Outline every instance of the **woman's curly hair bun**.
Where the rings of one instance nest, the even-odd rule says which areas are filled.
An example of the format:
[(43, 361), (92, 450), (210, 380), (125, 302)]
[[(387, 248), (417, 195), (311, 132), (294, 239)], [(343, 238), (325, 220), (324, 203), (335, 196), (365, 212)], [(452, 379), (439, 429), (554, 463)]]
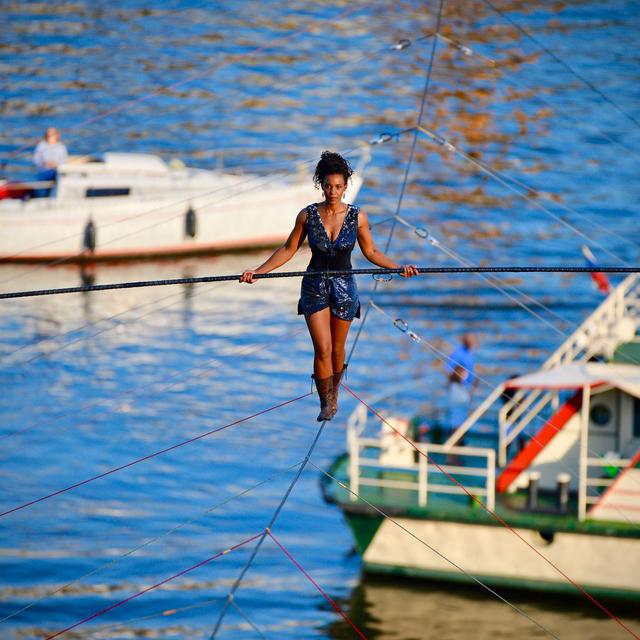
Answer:
[(341, 174), (344, 178), (346, 184), (354, 172), (347, 160), (338, 153), (326, 150), (322, 152), (321, 157), (316, 166), (313, 178), (314, 183), (317, 187), (321, 188), (326, 176), (334, 174)]

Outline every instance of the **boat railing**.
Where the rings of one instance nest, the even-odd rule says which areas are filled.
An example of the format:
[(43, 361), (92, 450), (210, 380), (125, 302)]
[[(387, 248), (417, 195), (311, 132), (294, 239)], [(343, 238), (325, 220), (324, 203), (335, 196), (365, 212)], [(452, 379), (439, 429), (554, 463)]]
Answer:
[[(634, 337), (640, 323), (640, 274), (631, 274), (620, 283), (598, 307), (558, 348), (542, 365), (540, 369), (549, 369), (576, 361), (588, 361), (596, 357), (612, 358), (617, 345)], [(558, 393), (533, 390), (519, 390), (504, 402), (498, 413), (499, 433), (498, 464), (503, 467), (506, 463), (508, 446), (548, 405), (557, 410), (559, 404)], [(504, 399), (505, 385), (499, 384), (445, 442), (445, 446), (452, 446), (459, 442), (466, 432), (482, 418), (498, 399)]]
[[(631, 463), (631, 458), (617, 458), (608, 456), (603, 458), (586, 457), (581, 467), (578, 497), (578, 516), (581, 521), (587, 517), (589, 509), (600, 502), (606, 489), (613, 485), (619, 473)], [(590, 489), (596, 495), (587, 495)]]
[[(447, 446), (429, 443), (413, 443), (415, 447), (393, 434), (386, 434), (396, 438), (395, 450), (389, 454), (388, 442), (384, 438), (363, 438), (352, 433), (349, 444), (349, 484), (351, 501), (357, 501), (362, 487), (375, 487), (381, 490), (395, 490), (412, 492), (417, 495), (417, 503), (421, 508), (428, 505), (430, 496), (437, 494), (466, 495), (483, 501), (486, 507), (492, 511), (495, 507), (495, 453), (494, 449), (465, 446)], [(435, 473), (450, 482), (433, 482)], [(471, 479), (471, 483), (458, 480), (459, 476)], [(442, 463), (436, 462), (435, 457), (444, 458)], [(465, 465), (464, 461), (470, 461), (469, 466)]]

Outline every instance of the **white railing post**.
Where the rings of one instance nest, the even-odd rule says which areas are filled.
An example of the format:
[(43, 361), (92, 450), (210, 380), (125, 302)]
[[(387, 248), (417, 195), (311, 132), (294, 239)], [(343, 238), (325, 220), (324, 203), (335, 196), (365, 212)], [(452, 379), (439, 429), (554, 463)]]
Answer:
[(487, 462), (486, 503), (488, 509), (492, 511), (495, 509), (495, 451), (491, 449), (487, 451)]
[(359, 443), (357, 435), (351, 434), (349, 438), (349, 444), (348, 448), (349, 458), (349, 477), (350, 501), (356, 501), (359, 493), (359, 475), (360, 471), (359, 454)]
[(426, 506), (428, 497), (428, 473), (427, 454), (428, 448), (421, 446), (420, 451), (423, 455), (419, 455), (418, 466), (418, 500), (419, 506), (423, 507)]
[(588, 439), (589, 419), (590, 387), (585, 385), (583, 388), (583, 392), (580, 421), (580, 440), (579, 463), (578, 507), (578, 518), (581, 522), (586, 518), (587, 500), (586, 501), (588, 466)]

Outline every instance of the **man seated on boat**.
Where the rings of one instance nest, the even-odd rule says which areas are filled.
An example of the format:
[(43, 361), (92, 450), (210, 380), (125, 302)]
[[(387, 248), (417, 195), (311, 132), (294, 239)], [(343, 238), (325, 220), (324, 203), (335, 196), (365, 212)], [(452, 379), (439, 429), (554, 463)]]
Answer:
[[(58, 167), (64, 163), (68, 158), (68, 152), (66, 146), (61, 142), (59, 131), (54, 127), (48, 127), (42, 140), (36, 146), (33, 157), (33, 162), (37, 169), (37, 180), (40, 182), (52, 182), (56, 180)], [(35, 191), (37, 196), (48, 196), (51, 191), (51, 185)]]

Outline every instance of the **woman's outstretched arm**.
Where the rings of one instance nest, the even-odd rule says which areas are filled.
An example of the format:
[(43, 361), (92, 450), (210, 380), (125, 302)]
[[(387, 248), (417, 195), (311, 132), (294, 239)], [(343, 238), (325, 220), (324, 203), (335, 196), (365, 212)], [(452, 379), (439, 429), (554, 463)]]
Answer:
[(255, 282), (253, 275), (258, 274), (267, 273), (281, 266), (290, 260), (302, 244), (306, 236), (306, 209), (299, 212), (296, 218), (295, 224), (289, 236), (283, 245), (276, 249), (272, 255), (261, 265), (256, 269), (244, 270), (239, 281), (251, 284)]
[(359, 212), (358, 225), (358, 243), (365, 258), (377, 266), (384, 268), (403, 268), (402, 277), (412, 277), (418, 275), (418, 269), (413, 265), (401, 265), (392, 260), (376, 247), (369, 226), (368, 216), (362, 210)]

